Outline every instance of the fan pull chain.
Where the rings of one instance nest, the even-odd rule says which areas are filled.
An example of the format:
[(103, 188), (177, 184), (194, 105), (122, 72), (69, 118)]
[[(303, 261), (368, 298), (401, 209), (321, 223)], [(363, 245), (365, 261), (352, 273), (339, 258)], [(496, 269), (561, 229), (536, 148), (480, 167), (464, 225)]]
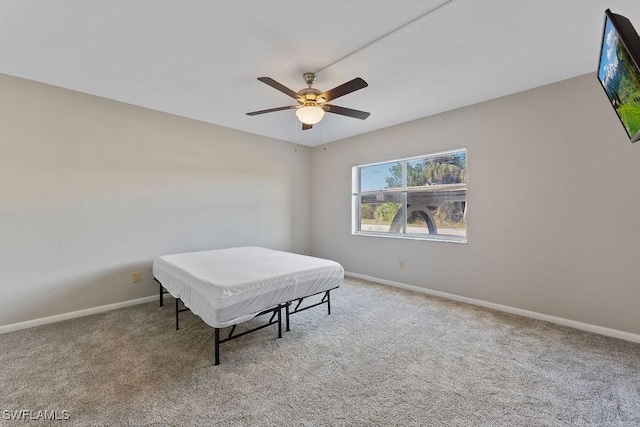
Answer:
[(293, 117), (294, 126), (295, 144), (295, 152), (299, 151), (298, 150), (298, 128), (295, 114)]
[(323, 121), (323, 150), (326, 151), (326, 125), (327, 117), (325, 117)]

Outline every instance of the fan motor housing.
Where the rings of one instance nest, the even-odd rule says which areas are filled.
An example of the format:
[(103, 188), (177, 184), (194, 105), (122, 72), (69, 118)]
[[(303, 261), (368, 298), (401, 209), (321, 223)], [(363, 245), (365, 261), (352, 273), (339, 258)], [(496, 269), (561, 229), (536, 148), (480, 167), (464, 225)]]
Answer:
[(304, 100), (314, 100), (319, 102), (323, 102), (323, 100), (317, 99), (318, 95), (320, 95), (322, 92), (314, 88), (304, 88), (297, 92)]

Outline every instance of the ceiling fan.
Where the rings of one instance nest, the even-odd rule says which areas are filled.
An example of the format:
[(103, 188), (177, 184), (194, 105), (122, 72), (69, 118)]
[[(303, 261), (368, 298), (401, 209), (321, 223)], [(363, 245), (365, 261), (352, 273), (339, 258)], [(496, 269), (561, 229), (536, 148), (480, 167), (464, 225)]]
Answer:
[(252, 116), (273, 112), (292, 109), (296, 109), (296, 115), (302, 123), (302, 130), (312, 129), (313, 125), (321, 121), (326, 112), (365, 120), (371, 113), (358, 110), (332, 105), (327, 103), (337, 98), (369, 86), (362, 78), (356, 78), (352, 80), (323, 93), (312, 87), (316, 76), (313, 72), (303, 73), (303, 77), (308, 86), (296, 92), (268, 77), (259, 77), (258, 80), (295, 99), (299, 105), (294, 105), (274, 108), (246, 113), (247, 115)]

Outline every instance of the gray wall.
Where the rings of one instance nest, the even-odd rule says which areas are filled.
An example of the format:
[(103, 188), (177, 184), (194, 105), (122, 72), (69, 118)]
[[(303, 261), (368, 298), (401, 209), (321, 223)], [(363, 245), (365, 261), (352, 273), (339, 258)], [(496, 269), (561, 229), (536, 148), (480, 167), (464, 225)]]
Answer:
[[(325, 152), (320, 146), (312, 151), (312, 254), (341, 262), (347, 271), (638, 334), (640, 329), (640, 144), (631, 145), (594, 75), (586, 75), (540, 88), (329, 144)], [(468, 244), (462, 244), (357, 236), (351, 235), (351, 168), (355, 165), (424, 154), (464, 146), (468, 147)], [(400, 259), (405, 260), (405, 270), (399, 270), (397, 266)]]
[[(0, 75), (0, 302), (0, 326), (41, 317), (152, 295), (156, 291), (150, 269), (152, 259), (161, 254), (253, 244), (336, 259), (349, 271), (634, 333), (640, 333), (640, 214), (640, 146), (629, 143), (594, 76), (589, 75), (379, 131), (311, 149), (257, 136), (24, 80)], [(443, 150), (468, 146), (469, 185), (468, 244), (398, 240), (351, 235), (351, 166)], [(133, 271), (142, 272), (142, 283), (130, 284)], [(402, 258), (406, 269), (396, 268)]]
[[(310, 253), (310, 177), (311, 149), (302, 146), (296, 153), (292, 144), (232, 130), (20, 79), (0, 75), (0, 302), (0, 325), (8, 324), (152, 295), (157, 290), (151, 275), (151, 261), (163, 254), (242, 245), (257, 245), (303, 253)], [(142, 272), (140, 284), (131, 284), (131, 272)]]

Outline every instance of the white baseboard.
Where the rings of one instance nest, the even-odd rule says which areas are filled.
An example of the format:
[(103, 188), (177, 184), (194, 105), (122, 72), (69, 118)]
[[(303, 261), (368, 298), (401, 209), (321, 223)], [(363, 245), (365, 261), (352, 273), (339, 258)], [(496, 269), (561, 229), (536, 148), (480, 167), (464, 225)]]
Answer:
[(96, 307), (45, 317), (17, 323), (1, 326), (0, 327), (0, 334), (6, 333), (38, 326), (90, 315), (126, 307), (159, 300), (159, 295), (155, 295), (137, 299), (120, 302)]
[[(499, 304), (416, 286), (351, 272), (345, 272), (346, 276), (352, 277), (430, 295), (492, 309), (533, 319), (545, 321), (606, 336), (617, 338), (636, 343), (640, 343), (640, 335), (572, 320)], [(40, 318), (8, 325), (0, 326), (0, 334), (6, 333), (61, 321), (90, 315), (149, 302), (158, 300), (158, 296), (154, 295), (133, 300), (126, 301)]]
[(489, 302), (448, 293), (378, 278), (356, 273), (348, 272), (344, 275), (377, 283), (391, 286), (461, 302), (492, 309), (533, 319), (545, 321), (569, 327), (602, 335), (617, 338), (636, 343), (640, 343), (640, 335), (590, 324), (584, 323), (563, 318), (508, 306)]

